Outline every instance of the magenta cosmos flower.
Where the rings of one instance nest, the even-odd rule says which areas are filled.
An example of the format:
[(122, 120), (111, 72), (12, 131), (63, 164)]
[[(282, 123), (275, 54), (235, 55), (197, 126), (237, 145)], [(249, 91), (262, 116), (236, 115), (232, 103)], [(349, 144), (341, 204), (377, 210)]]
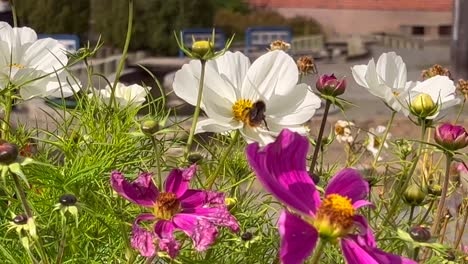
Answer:
[(450, 150), (456, 150), (464, 148), (468, 145), (468, 134), (466, 130), (465, 130), (463, 126), (449, 124), (449, 123), (438, 125), (435, 130), (434, 137), (435, 141), (440, 145)]
[[(128, 182), (120, 172), (114, 171), (111, 176), (111, 185), (116, 192), (133, 203), (152, 209), (152, 213), (144, 213), (138, 216), (133, 224), (132, 231), (131, 246), (140, 251), (142, 256), (153, 256), (157, 250), (153, 242), (158, 242), (159, 249), (166, 251), (172, 259), (177, 256), (180, 246), (174, 236), (174, 231), (181, 230), (192, 238), (196, 250), (201, 251), (206, 250), (215, 240), (218, 233), (217, 226), (224, 226), (229, 228), (233, 231), (238, 231), (239, 227), (237, 222), (227, 209), (225, 203), (225, 198), (223, 193), (200, 190), (188, 189), (190, 180), (195, 173), (197, 166), (193, 165), (187, 169), (175, 169), (170, 172), (164, 184), (164, 192), (160, 192), (154, 184), (150, 173), (141, 173), (133, 183)], [(143, 221), (154, 221), (154, 230), (150, 231), (139, 225)]]
[(344, 169), (332, 178), (324, 194), (325, 198), (321, 200), (320, 195), (306, 170), (306, 157), (309, 145), (306, 138), (288, 130), (283, 130), (275, 141), (262, 149), (255, 143), (247, 146), (247, 157), (260, 182), (264, 185), (264, 187), (289, 208), (282, 212), (279, 221), (279, 231), (281, 238), (280, 258), (282, 263), (289, 264), (301, 263), (311, 254), (317, 243), (319, 237), (327, 241), (340, 241), (343, 254), (348, 264), (378, 264), (417, 263), (411, 260), (379, 250), (371, 230), (364, 216), (357, 214), (357, 210), (363, 206), (370, 205), (369, 201), (365, 200), (369, 192), (368, 183), (353, 169)]

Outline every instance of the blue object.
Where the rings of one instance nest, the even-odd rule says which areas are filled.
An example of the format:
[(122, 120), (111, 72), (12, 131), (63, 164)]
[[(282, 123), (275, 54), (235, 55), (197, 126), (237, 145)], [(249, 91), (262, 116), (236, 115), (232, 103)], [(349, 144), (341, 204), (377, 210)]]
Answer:
[[(213, 28), (189, 28), (182, 30), (182, 40), (185, 47), (191, 48), (193, 43), (193, 37), (196, 41), (203, 40), (208, 40), (212, 38)], [(215, 29), (215, 39), (214, 48), (217, 50), (224, 49), (226, 42), (226, 36), (224, 32), (220, 29)], [(179, 57), (184, 57), (183, 51), (179, 49)]]
[(257, 27), (250, 27), (246, 29), (245, 50), (244, 54), (248, 55), (250, 50), (253, 48), (264, 49), (269, 48), (270, 43), (276, 40), (282, 40), (289, 43), (292, 41), (292, 31), (289, 27), (279, 26), (261, 26)]
[(57, 40), (67, 48), (65, 49), (69, 52), (74, 52), (78, 50), (79, 48), (79, 38), (77, 35), (67, 34), (39, 34), (38, 37), (39, 39), (46, 38), (51, 38)]

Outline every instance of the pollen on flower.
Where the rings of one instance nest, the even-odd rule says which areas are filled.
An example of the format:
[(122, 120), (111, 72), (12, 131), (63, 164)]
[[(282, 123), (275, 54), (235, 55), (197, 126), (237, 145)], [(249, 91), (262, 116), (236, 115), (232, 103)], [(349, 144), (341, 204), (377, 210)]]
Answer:
[(326, 196), (322, 203), (317, 212), (317, 216), (314, 222), (314, 225), (317, 229), (321, 237), (334, 238), (342, 236), (346, 234), (353, 225), (353, 219), (355, 214), (355, 210), (351, 203), (351, 201), (349, 198), (342, 196), (338, 194), (331, 194)]
[(180, 202), (177, 198), (175, 194), (170, 192), (162, 192), (164, 193), (160, 193), (155, 204), (153, 214), (159, 219), (163, 219), (168, 220), (172, 218), (175, 214), (179, 212), (180, 208)]
[(18, 63), (15, 63), (8, 65), (12, 68), (23, 69), (26, 67), (23, 65)]
[(247, 99), (241, 99), (236, 101), (232, 107), (232, 110), (234, 118), (235, 119), (242, 122), (247, 123), (249, 120), (249, 113), (253, 106), (253, 102), (251, 100)]

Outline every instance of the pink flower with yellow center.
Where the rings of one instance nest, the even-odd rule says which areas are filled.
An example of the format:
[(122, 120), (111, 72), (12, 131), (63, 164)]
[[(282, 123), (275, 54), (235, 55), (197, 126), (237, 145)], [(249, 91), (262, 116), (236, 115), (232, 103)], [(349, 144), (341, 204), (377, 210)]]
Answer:
[[(142, 256), (149, 257), (155, 255), (156, 251), (155, 241), (157, 242), (160, 250), (166, 251), (170, 257), (175, 258), (180, 248), (180, 243), (174, 238), (174, 232), (179, 229), (192, 238), (196, 250), (204, 252), (215, 240), (218, 233), (217, 226), (224, 226), (229, 228), (233, 231), (239, 231), (239, 226), (237, 222), (227, 209), (223, 193), (200, 190), (188, 189), (190, 180), (195, 172), (197, 166), (193, 165), (187, 169), (173, 169), (164, 183), (164, 192), (160, 192), (154, 184), (150, 173), (141, 173), (134, 182), (128, 182), (120, 172), (114, 171), (111, 176), (111, 184), (114, 190), (121, 196), (134, 203), (151, 209), (153, 213), (144, 213), (138, 216), (133, 223), (131, 245), (140, 252)], [(154, 222), (154, 230), (150, 231), (139, 225), (144, 221)]]
[(267, 190), (288, 207), (281, 214), (279, 221), (279, 231), (281, 238), (280, 260), (286, 264), (295, 264), (302, 263), (312, 252), (316, 245), (319, 238), (328, 241), (339, 241), (347, 264), (393, 264), (400, 263), (404, 264), (417, 263), (412, 260), (385, 252), (377, 248), (375, 239), (365, 217), (357, 213), (360, 207), (371, 205), (369, 201), (365, 200), (369, 193), (368, 183), (354, 169), (343, 169), (331, 179), (324, 193), (324, 199), (320, 200), (320, 195), (306, 169), (306, 157), (309, 145), (307, 138), (286, 129), (281, 132), (276, 141), (261, 149), (257, 143), (251, 144), (247, 147), (247, 157), (259, 180)]

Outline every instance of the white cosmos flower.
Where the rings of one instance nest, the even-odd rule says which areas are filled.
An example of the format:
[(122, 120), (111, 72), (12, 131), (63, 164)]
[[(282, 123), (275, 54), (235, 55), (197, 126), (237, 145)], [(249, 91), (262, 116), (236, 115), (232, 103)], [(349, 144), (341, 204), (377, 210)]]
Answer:
[[(303, 134), (307, 131), (303, 124), (309, 120), (320, 106), (320, 99), (310, 91), (310, 87), (305, 84), (297, 84), (298, 78), (298, 69), (292, 58), (283, 51), (271, 51), (260, 57), (251, 65), (249, 59), (240, 52), (227, 52), (219, 58), (207, 62), (202, 101), (201, 106), (209, 119), (198, 122), (196, 132), (215, 132), (220, 133), (238, 129), (248, 142), (254, 141), (264, 145), (273, 141), (275, 136), (285, 127)], [(198, 88), (201, 71), (201, 62), (194, 60), (184, 66), (176, 73), (173, 88), (176, 94), (190, 104), (195, 105), (198, 92)]]
[[(374, 157), (378, 154), (378, 150), (383, 143), (383, 148), (388, 148), (388, 145), (387, 140), (392, 137), (390, 133), (388, 133), (385, 142), (381, 142), (383, 141), (383, 137), (385, 133), (386, 127), (380, 125), (375, 128), (370, 128), (370, 129), (368, 133), (368, 140), (366, 145), (366, 149), (372, 153)], [(379, 157), (378, 157), (379, 162), (383, 158)]]
[(426, 117), (428, 119), (434, 119), (439, 115), (440, 111), (448, 108), (452, 106), (456, 105), (461, 102), (460, 98), (456, 98), (456, 87), (451, 79), (446, 76), (437, 75), (426, 80), (422, 82), (416, 82), (413, 88), (409, 90), (404, 102), (406, 103), (406, 107), (409, 107), (414, 99), (420, 95), (425, 94), (429, 95), (434, 103), (438, 107), (438, 111), (433, 115)]
[[(143, 87), (137, 84), (134, 84), (127, 86), (121, 83), (116, 84), (115, 97), (117, 104), (120, 108), (124, 108), (128, 106), (137, 107), (141, 105), (145, 102), (147, 94), (151, 89), (151, 87)], [(95, 94), (106, 104), (110, 104), (111, 92), (111, 86), (107, 85), (104, 89), (95, 90)], [(88, 94), (89, 98), (93, 96), (93, 94)], [(110, 84), (113, 85), (113, 83)]]
[(341, 142), (351, 143), (355, 140), (354, 139), (351, 132), (351, 127), (354, 127), (355, 125), (353, 122), (341, 120), (338, 120), (335, 124), (334, 128), (335, 132), (335, 136), (338, 141), (338, 142), (343, 143)]
[(21, 96), (24, 100), (39, 96), (47, 96), (57, 91), (60, 86), (52, 85), (49, 83), (57, 80), (56, 74), (60, 75), (68, 61), (64, 46), (54, 39), (48, 38), (38, 40), (36, 33), (32, 29), (27, 27), (17, 28), (12, 28), (8, 23), (0, 22), (0, 90), (5, 89), (10, 84), (15, 85), (19, 90)]
[(352, 73), (357, 84), (367, 89), (372, 94), (382, 99), (389, 107), (398, 112), (402, 111), (406, 114), (408, 110), (401, 105), (407, 95), (406, 93), (410, 88), (412, 82), (407, 82), (407, 71), (406, 66), (401, 57), (394, 52), (387, 53), (383, 53), (375, 64), (374, 59), (371, 59), (367, 65), (357, 65), (352, 67)]

